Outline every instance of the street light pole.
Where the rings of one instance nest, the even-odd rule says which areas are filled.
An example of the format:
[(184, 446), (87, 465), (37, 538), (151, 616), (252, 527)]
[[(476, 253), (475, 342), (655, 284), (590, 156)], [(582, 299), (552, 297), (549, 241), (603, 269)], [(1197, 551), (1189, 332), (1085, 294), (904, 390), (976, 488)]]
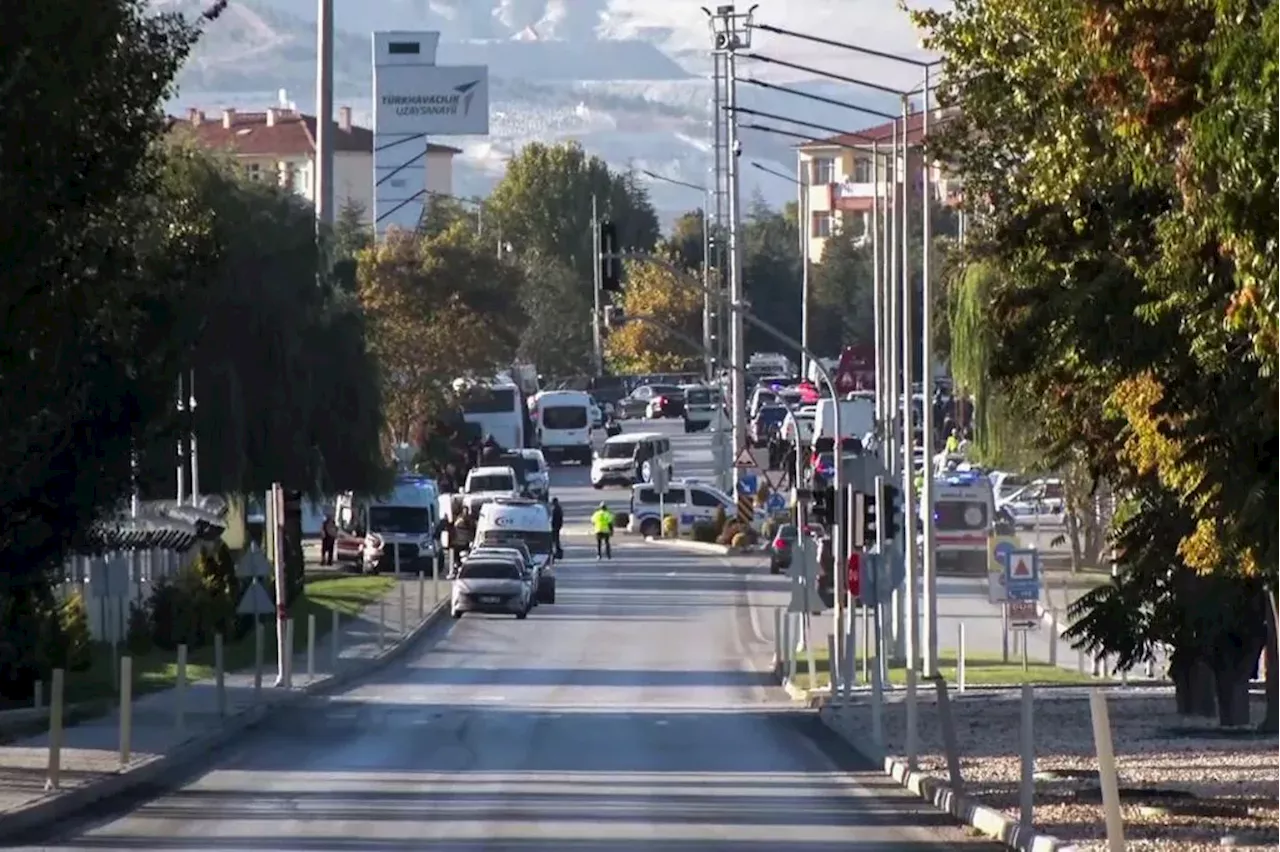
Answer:
[(592, 197), (591, 220), (592, 265), (593, 273), (593, 301), (592, 330), (595, 373), (597, 377), (603, 376), (603, 345), (601, 324), (602, 320), (602, 273), (600, 260), (601, 246), (597, 196), (593, 193)]
[(873, 190), (870, 223), (870, 231), (872, 251), (874, 338), (875, 358), (875, 400), (879, 442), (882, 447), (886, 432), (887, 406), (885, 399), (885, 367), (886, 359), (883, 351), (886, 344), (883, 333), (884, 298), (881, 290), (883, 282), (880, 266), (879, 212), (880, 178), (878, 141), (872, 141), (871, 173)]
[[(810, 238), (808, 184), (805, 178), (804, 164), (799, 149), (797, 149), (797, 172), (796, 181), (798, 189), (798, 203), (797, 207), (798, 229), (802, 267), (801, 326), (801, 344), (804, 351), (808, 351), (810, 347)], [(803, 353), (800, 360), (800, 375), (804, 378), (809, 378), (806, 357)]]
[[(915, 670), (918, 658), (920, 637), (918, 611), (919, 606), (918, 571), (916, 544), (917, 528), (914, 463), (913, 365), (915, 352), (913, 305), (914, 289), (911, 282), (909, 255), (910, 248), (909, 219), (910, 204), (909, 169), (909, 99), (902, 95), (903, 144), (904, 164), (901, 170), (902, 188), (901, 230), (902, 274), (901, 280), (903, 313), (902, 332), (903, 339), (902, 370), (903, 422), (902, 445), (903, 458), (904, 530), (906, 597), (905, 603), (906, 631), (906, 665), (909, 670)], [(930, 461), (925, 458), (926, 470)]]
[(923, 578), (924, 582), (923, 611), (923, 676), (928, 678), (937, 674), (938, 658), (937, 614), (937, 587), (934, 518), (934, 480), (932, 461), (935, 446), (933, 404), (934, 385), (933, 374), (933, 291), (930, 271), (931, 237), (931, 180), (929, 160), (925, 148), (929, 125), (930, 97), (930, 70), (926, 65), (924, 72), (921, 150), (922, 197), (922, 406), (922, 430), (926, 466), (921, 498), (923, 506)]
[(334, 140), (333, 97), (334, 77), (333, 72), (334, 50), (334, 0), (317, 0), (317, 7), (316, 148), (314, 180), (315, 211), (318, 228), (332, 226), (334, 221)]

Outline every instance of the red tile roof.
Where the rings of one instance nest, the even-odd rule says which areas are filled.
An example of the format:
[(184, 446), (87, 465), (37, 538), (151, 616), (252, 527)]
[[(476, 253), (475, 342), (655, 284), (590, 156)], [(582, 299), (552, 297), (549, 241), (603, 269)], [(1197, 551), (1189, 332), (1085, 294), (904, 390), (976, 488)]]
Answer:
[[(801, 150), (826, 147), (868, 147), (877, 142), (887, 146), (893, 142), (895, 122), (885, 123), (850, 133), (814, 140), (799, 146)], [(918, 110), (907, 117), (907, 146), (918, 146), (924, 137), (923, 126), (923, 112)], [(951, 117), (950, 111), (931, 110), (930, 123), (931, 130)], [(901, 119), (897, 122), (900, 133)]]
[[(230, 151), (240, 156), (274, 156), (301, 157), (313, 155), (315, 150), (316, 120), (314, 116), (283, 109), (258, 112), (227, 111), (221, 114), (208, 115), (198, 110), (190, 110), (186, 118), (171, 117), (168, 124), (171, 130), (184, 130), (193, 134), (197, 142), (204, 147)], [(373, 131), (351, 124), (348, 119), (335, 122), (335, 152), (358, 152), (371, 153), (373, 149)], [(459, 154), (461, 150), (448, 146), (428, 143), (428, 152)]]

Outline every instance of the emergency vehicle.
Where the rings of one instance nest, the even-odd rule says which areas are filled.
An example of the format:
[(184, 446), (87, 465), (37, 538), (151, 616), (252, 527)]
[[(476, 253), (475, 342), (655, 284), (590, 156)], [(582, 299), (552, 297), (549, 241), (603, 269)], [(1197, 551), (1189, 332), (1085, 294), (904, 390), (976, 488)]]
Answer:
[(934, 534), (938, 572), (981, 576), (987, 573), (989, 539), (994, 533), (995, 508), (993, 490), (989, 479), (979, 471), (952, 473), (934, 480)]

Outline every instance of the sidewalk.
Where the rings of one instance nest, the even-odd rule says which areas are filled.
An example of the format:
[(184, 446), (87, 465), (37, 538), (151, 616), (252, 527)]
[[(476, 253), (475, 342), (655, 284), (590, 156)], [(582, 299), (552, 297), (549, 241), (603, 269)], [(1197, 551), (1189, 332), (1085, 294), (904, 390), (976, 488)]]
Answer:
[[(28, 811), (50, 807), (50, 816), (40, 818), (40, 823), (57, 819), (55, 800), (69, 797), (94, 799), (121, 792), (137, 771), (152, 764), (157, 771), (164, 757), (180, 758), (179, 749), (197, 747), (197, 754), (219, 747), (218, 735), (233, 734), (252, 725), (271, 706), (296, 700), (332, 681), (372, 670), (371, 662), (396, 647), (438, 610), (429, 576), (422, 585), (422, 607), (419, 611), (420, 580), (404, 576), (379, 603), (368, 605), (359, 617), (340, 622), (339, 659), (334, 664), (330, 634), (316, 639), (314, 680), (308, 679), (306, 652), (294, 656), (291, 690), (274, 687), (277, 669), (274, 633), (267, 633), (261, 692), (255, 695), (253, 669), (225, 675), (226, 717), (218, 713), (216, 684), (210, 679), (189, 684), (181, 701), (176, 687), (149, 694), (133, 701), (130, 763), (121, 768), (119, 706), (109, 715), (82, 722), (63, 731), (59, 790), (46, 793), (50, 739), (46, 733), (0, 747), (0, 836), (33, 828), (38, 824), (14, 825), (36, 817)], [(440, 600), (447, 600), (446, 585), (440, 582)], [(92, 794), (86, 787), (105, 787), (100, 795)], [(294, 626), (305, 635), (306, 623)], [(184, 710), (179, 728), (179, 706)]]

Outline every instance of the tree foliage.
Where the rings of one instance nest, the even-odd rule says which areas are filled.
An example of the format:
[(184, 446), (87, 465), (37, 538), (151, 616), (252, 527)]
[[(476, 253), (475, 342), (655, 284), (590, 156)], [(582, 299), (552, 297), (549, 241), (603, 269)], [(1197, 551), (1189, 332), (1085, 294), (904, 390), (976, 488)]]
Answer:
[[(940, 100), (962, 108), (934, 139), (934, 153), (960, 174), (974, 218), (965, 253), (986, 290), (987, 329), (962, 328), (953, 307), (954, 353), (986, 337), (991, 394), (1032, 414), (1021, 422), (1028, 438), (1055, 465), (1073, 462), (1128, 496), (1137, 516), (1114, 530), (1123, 561), (1135, 571), (1144, 559), (1160, 560), (1150, 571), (1218, 573), (1233, 592), (1196, 586), (1189, 596), (1217, 619), (1238, 609), (1238, 594), (1258, 595), (1257, 576), (1275, 586), (1277, 559), (1277, 399), (1275, 372), (1277, 265), (1276, 3), (1272, 0), (1136, 2), (1122, 7), (1100, 0), (1039, 4), (1025, 0), (960, 0), (951, 11), (916, 15), (948, 62)], [(1201, 631), (1189, 653), (1212, 661), (1220, 681), (1240, 678), (1241, 662), (1257, 644)], [(1154, 551), (1146, 537), (1176, 535), (1172, 549)]]
[[(784, 211), (771, 210), (761, 199), (755, 198), (751, 204), (742, 230), (743, 250), (743, 291), (755, 314), (765, 319), (780, 331), (798, 341), (801, 337), (802, 269), (794, 204)], [(782, 351), (786, 349), (780, 342), (753, 325), (747, 325), (744, 338), (747, 351)], [(798, 362), (799, 352), (788, 354)]]
[(370, 327), (370, 345), (380, 367), (386, 420), (385, 438), (394, 445), (408, 442), (419, 424), (441, 415), (451, 398), (451, 381), (462, 376), (482, 376), (510, 363), (518, 346), (522, 317), (518, 301), (512, 298), (524, 282), (519, 268), (501, 259), (462, 222), (432, 237), (396, 232), (359, 255), (358, 294)]
[(590, 373), (593, 369), (593, 343), (591, 326), (593, 305), (593, 296), (572, 270), (558, 260), (529, 253), (520, 259), (523, 282), (519, 291), (519, 299), (524, 318), (517, 354), (521, 361), (535, 364), (540, 372), (547, 375), (566, 376)]
[(503, 240), (510, 243), (518, 253), (531, 252), (546, 258), (554, 258), (570, 267), (586, 285), (593, 279), (591, 224), (593, 195), (599, 215), (610, 219), (616, 227), (621, 248), (650, 251), (660, 237), (658, 221), (645, 189), (629, 174), (613, 173), (602, 159), (586, 154), (578, 143), (547, 144), (533, 143), (524, 147), (507, 165), (506, 173), (493, 190), (486, 206), (487, 217), (500, 230)]
[(840, 230), (827, 239), (821, 261), (811, 271), (810, 339), (813, 350), (818, 355), (839, 353), (844, 345), (872, 345), (875, 339), (874, 308), (874, 273), (870, 248), (861, 244), (851, 233)]
[[(703, 301), (700, 290), (690, 282), (682, 282), (668, 269), (652, 263), (628, 262), (622, 307), (627, 317), (647, 317), (660, 323), (631, 321), (609, 333), (606, 343), (606, 357), (615, 372), (624, 374), (674, 372), (696, 369), (701, 359), (700, 346), (690, 344), (701, 340), (701, 320)], [(663, 326), (681, 333), (672, 335)]]

